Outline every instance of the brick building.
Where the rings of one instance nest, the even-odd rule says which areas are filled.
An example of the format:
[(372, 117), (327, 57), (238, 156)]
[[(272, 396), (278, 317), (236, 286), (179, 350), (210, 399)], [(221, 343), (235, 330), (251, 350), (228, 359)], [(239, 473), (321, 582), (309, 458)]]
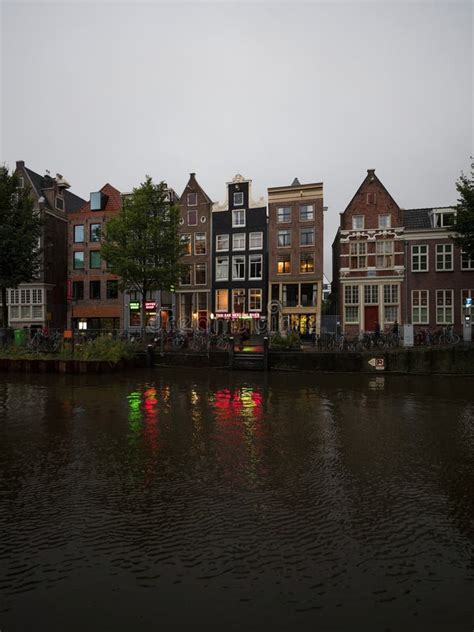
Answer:
[(41, 253), (39, 275), (28, 283), (22, 283), (15, 289), (8, 290), (7, 295), (10, 325), (15, 328), (27, 327), (31, 329), (47, 327), (51, 329), (64, 329), (66, 325), (67, 255), (67, 214), (76, 211), (86, 201), (69, 191), (70, 186), (60, 173), (54, 179), (48, 172), (43, 176), (26, 167), (24, 161), (17, 161), (15, 172), (19, 178), (21, 187), (29, 188), (35, 210), (40, 214), (44, 222), (40, 242)]
[(333, 246), (333, 292), (336, 298), (336, 309), (341, 317), (343, 331), (350, 335), (363, 331), (373, 332), (378, 321), (382, 330), (393, 325), (395, 321), (401, 322), (402, 312), (402, 286), (405, 272), (404, 233), (402, 211), (375, 173), (375, 169), (369, 169), (365, 178), (340, 218), (340, 225)]
[(254, 332), (265, 330), (267, 326), (267, 211), (264, 199), (253, 201), (251, 188), (252, 182), (237, 174), (232, 181), (227, 184), (227, 198), (223, 204), (214, 204), (212, 212), (212, 237), (213, 241), (212, 256), (212, 311), (219, 330), (236, 332), (245, 327)]
[(123, 305), (122, 296), (118, 289), (118, 277), (110, 273), (101, 257), (101, 233), (108, 219), (121, 209), (122, 203), (120, 191), (107, 183), (98, 191), (90, 194), (90, 200), (86, 202), (76, 211), (68, 214), (68, 277), (69, 281), (68, 322), (69, 326), (74, 329), (101, 330), (117, 330), (123, 328)]
[(272, 187), (268, 189), (268, 203), (269, 213), (268, 233), (269, 273), (269, 296), (271, 303), (270, 327), (272, 331), (285, 330), (289, 329), (298, 331), (302, 335), (309, 335), (313, 330), (320, 331), (323, 282), (323, 183), (300, 184), (296, 177), (291, 186)]
[(191, 174), (179, 201), (181, 217), (180, 222), (180, 237), (186, 249), (186, 254), (183, 259), (185, 270), (176, 289), (176, 315), (178, 327), (182, 329), (207, 329), (210, 320), (212, 279), (211, 270), (212, 226), (212, 201), (196, 180), (195, 173)]

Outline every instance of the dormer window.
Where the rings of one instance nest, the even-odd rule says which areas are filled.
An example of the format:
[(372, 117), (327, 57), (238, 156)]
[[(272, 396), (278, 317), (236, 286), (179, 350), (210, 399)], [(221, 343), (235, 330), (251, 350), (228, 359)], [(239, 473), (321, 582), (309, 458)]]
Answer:
[(58, 195), (56, 197), (56, 209), (61, 210), (61, 211), (64, 210), (64, 199), (62, 196)]
[(354, 215), (352, 218), (352, 229), (355, 230), (360, 230), (364, 229), (364, 219), (365, 219), (363, 215)]
[(90, 211), (99, 211), (104, 209), (107, 196), (100, 191), (98, 192), (92, 192), (90, 195)]
[(391, 227), (391, 218), (390, 214), (384, 214), (378, 216), (378, 220), (379, 228), (382, 229), (387, 229)]
[(443, 228), (450, 227), (454, 224), (456, 215), (456, 211), (452, 210), (440, 210), (434, 209), (431, 215), (431, 219), (433, 228)]
[(187, 205), (190, 206), (196, 206), (197, 204), (197, 193), (188, 193), (187, 196)]
[(244, 196), (243, 192), (234, 192), (233, 197), (233, 202), (234, 206), (242, 206), (244, 203)]

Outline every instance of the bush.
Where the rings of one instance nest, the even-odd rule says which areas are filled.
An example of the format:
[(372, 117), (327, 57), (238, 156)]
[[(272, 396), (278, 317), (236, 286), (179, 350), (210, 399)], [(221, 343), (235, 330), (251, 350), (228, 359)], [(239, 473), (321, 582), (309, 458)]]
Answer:
[(271, 347), (275, 349), (288, 350), (300, 350), (301, 344), (300, 337), (297, 332), (292, 332), (287, 335), (283, 336), (279, 333), (275, 334), (271, 342)]
[[(135, 356), (142, 348), (140, 344), (118, 339), (114, 339), (107, 335), (103, 335), (91, 340), (82, 342), (79, 344), (75, 343), (74, 352), (74, 358), (80, 360), (103, 360), (113, 362), (129, 359)], [(64, 346), (63, 350), (59, 354), (61, 359), (72, 359), (72, 350), (70, 346)]]

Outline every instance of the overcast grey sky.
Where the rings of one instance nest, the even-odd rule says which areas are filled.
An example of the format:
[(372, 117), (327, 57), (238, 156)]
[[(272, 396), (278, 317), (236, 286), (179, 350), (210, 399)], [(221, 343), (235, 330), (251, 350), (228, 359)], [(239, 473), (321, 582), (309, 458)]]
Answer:
[(288, 184), (297, 176), (301, 182), (324, 181), (326, 213), (325, 270), (330, 277), (330, 247), (342, 212), (370, 167), (374, 169), (401, 207), (450, 205), (456, 201), (455, 182), (461, 170), (468, 169), (473, 146), (473, 2), (250, 3), (68, 2), (2, 2), (1, 159), (11, 167), (19, 158), (36, 171), (60, 172), (70, 181), (73, 191), (85, 197), (108, 181), (122, 191), (137, 185), (146, 175), (165, 180), (180, 194), (190, 171), (195, 171), (201, 185), (215, 201), (224, 199), (226, 182), (238, 172), (252, 179), (255, 197), (266, 194), (267, 187)]

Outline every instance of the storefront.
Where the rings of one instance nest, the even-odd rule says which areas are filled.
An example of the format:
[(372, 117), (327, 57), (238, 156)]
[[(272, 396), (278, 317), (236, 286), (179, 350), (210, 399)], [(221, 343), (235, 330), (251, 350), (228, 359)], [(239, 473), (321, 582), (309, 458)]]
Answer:
[(266, 333), (266, 318), (259, 313), (250, 313), (228, 312), (224, 313), (211, 314), (211, 318), (213, 322), (213, 330), (219, 333), (235, 334), (240, 333), (245, 330), (248, 330), (250, 334)]

